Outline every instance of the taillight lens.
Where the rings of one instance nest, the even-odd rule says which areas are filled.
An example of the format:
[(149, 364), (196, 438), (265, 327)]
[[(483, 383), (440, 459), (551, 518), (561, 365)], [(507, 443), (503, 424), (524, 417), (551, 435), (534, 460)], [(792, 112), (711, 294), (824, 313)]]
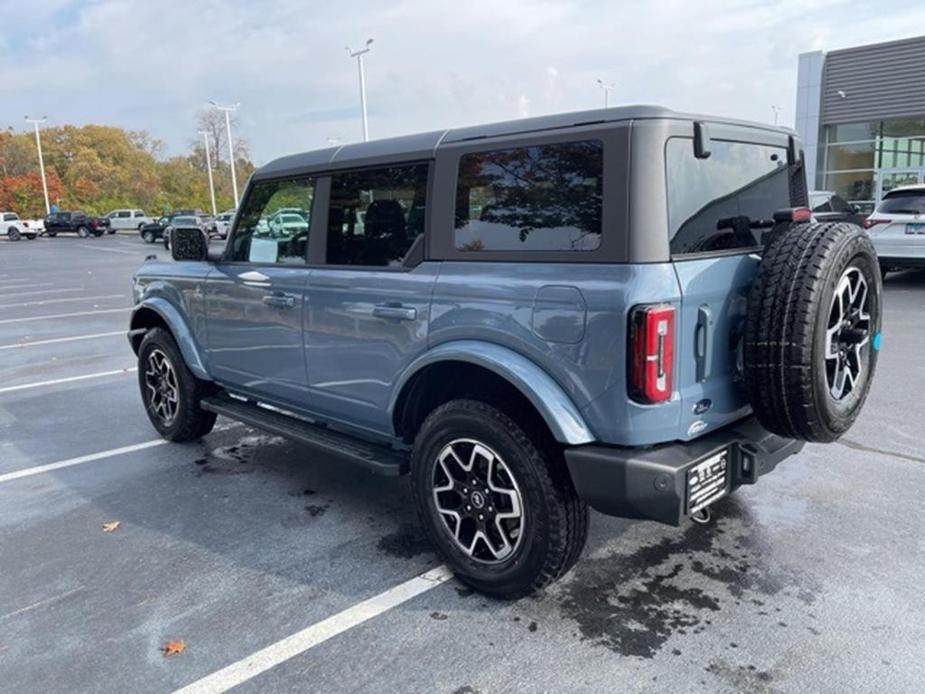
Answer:
[(630, 321), (629, 350), (630, 357), (629, 382), (631, 396), (638, 401), (648, 403), (658, 403), (670, 400), (673, 389), (674, 350), (675, 332), (675, 308), (667, 304), (638, 306), (632, 310)]
[(863, 227), (866, 229), (870, 229), (878, 225), (883, 224), (889, 224), (893, 221), (889, 219), (875, 219), (867, 218), (863, 220)]

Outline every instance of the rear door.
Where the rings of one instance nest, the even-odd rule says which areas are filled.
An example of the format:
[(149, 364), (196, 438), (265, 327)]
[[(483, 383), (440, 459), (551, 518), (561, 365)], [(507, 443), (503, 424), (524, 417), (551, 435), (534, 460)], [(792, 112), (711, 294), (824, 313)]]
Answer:
[(434, 264), (412, 262), (423, 241), (429, 166), (426, 162), (335, 173), (330, 180), (330, 196), (322, 254), (323, 264), (314, 268), (308, 284), (307, 359), (313, 409), (325, 416), (384, 433), (389, 433), (388, 402), (397, 379), (407, 365), (426, 348), (431, 293), (437, 270)]
[(293, 234), (264, 232), (266, 218), (280, 208), (298, 202), (310, 219), (316, 181), (307, 177), (254, 183), (249, 192), (241, 218), (223, 259), (210, 274), (207, 283), (207, 323), (209, 360), (216, 379), (244, 393), (301, 409), (308, 407), (307, 380), (303, 340), (303, 323), (306, 309), (305, 290), (310, 270), (307, 266), (308, 225)]
[(746, 135), (736, 133), (737, 140), (713, 138), (709, 158), (695, 158), (692, 139), (678, 136), (669, 139), (665, 148), (671, 253), (683, 297), (678, 330), (678, 385), (682, 402), (679, 437), (688, 440), (748, 414), (748, 407), (741, 381), (741, 344), (749, 290), (758, 267), (761, 236), (775, 210), (790, 207), (802, 201), (791, 201), (791, 176), (803, 176), (799, 165), (788, 165), (786, 142), (745, 142)]

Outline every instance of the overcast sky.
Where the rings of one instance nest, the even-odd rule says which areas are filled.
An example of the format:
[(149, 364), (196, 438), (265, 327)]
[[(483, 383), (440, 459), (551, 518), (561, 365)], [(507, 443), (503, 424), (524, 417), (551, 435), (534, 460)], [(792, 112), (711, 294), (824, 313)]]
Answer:
[(904, 38), (925, 32), (925, 4), (829, 0), (656, 1), (408, 0), (324, 0), (237, 1), (199, 0), (128, 1), (0, 0), (0, 125), (23, 129), (23, 114), (48, 115), (50, 124), (100, 123), (145, 130), (166, 142), (169, 153), (182, 153), (195, 133), (193, 114), (210, 99), (241, 103), (239, 134), (249, 141), (258, 164), (283, 154), (326, 146), (330, 137), (345, 142), (361, 139), (356, 66), (343, 49), (376, 38), (367, 64), (370, 138), (601, 106), (604, 99), (595, 79), (616, 83), (610, 104), (651, 103), (678, 109), (771, 122), (772, 104), (781, 107), (781, 123), (793, 125), (798, 53)]

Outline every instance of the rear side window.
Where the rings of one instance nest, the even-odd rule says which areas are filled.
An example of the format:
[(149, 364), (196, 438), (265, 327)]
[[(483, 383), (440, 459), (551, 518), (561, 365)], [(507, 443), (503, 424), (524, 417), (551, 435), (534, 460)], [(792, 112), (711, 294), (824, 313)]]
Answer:
[(230, 252), (232, 261), (297, 265), (306, 264), (311, 212), (314, 198), (315, 182), (309, 178), (300, 178), (261, 182), (254, 184), (242, 211), (233, 239)]
[(712, 154), (706, 159), (695, 159), (692, 140), (688, 138), (670, 138), (666, 146), (666, 159), (670, 250), (673, 255), (754, 248), (759, 245), (763, 228), (771, 221), (776, 210), (791, 207), (790, 175), (785, 148), (729, 141), (713, 140), (711, 144)]
[(877, 210), (879, 212), (897, 214), (925, 214), (925, 190), (908, 190), (906, 191), (894, 191), (889, 193), (882, 201)]
[(416, 164), (334, 174), (332, 178), (329, 211), (327, 241), (327, 265), (400, 266), (415, 240), (424, 233), (428, 164)]
[(598, 140), (576, 141), (464, 154), (460, 159), (456, 197), (455, 248), (461, 251), (590, 251), (599, 248), (601, 236), (603, 185), (603, 143)]

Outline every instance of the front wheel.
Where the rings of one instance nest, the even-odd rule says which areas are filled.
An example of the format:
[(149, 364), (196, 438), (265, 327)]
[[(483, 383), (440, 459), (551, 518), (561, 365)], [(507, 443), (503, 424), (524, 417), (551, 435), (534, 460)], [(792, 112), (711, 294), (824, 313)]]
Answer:
[(416, 437), (412, 462), (412, 486), (416, 506), (427, 535), (459, 579), (485, 594), (511, 599), (530, 594), (564, 575), (576, 562), (587, 538), (588, 510), (575, 491), (557, 445), (543, 432), (530, 433), (503, 411), (479, 400), (459, 399), (440, 406), (428, 416)]
[(149, 231), (145, 231), (142, 235), (142, 238), (145, 243), (152, 244), (155, 242), (155, 236), (153, 232)]
[(138, 376), (141, 395), (149, 420), (162, 437), (173, 442), (191, 441), (200, 438), (210, 432), (216, 420), (216, 414), (200, 409), (201, 400), (214, 392), (214, 386), (195, 377), (187, 367), (175, 341), (169, 332), (161, 328), (153, 328), (147, 332), (140, 346), (138, 354)]
[(107, 229), (107, 231), (108, 234), (114, 234), (116, 233), (116, 229), (112, 228)]

